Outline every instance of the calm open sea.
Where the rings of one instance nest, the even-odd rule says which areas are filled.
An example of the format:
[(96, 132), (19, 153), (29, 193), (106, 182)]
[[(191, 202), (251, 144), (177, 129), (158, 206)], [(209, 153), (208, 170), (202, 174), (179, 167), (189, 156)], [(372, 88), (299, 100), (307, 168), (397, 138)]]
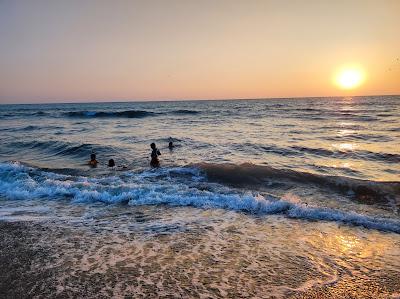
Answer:
[[(348, 285), (361, 292), (360, 286), (371, 283), (379, 286), (386, 296), (396, 296), (400, 290), (400, 96), (374, 96), (374, 97), (174, 102), (13, 105), (0, 105), (0, 219), (7, 221), (33, 221), (79, 231), (84, 244), (64, 254), (65, 258), (78, 254), (81, 258), (69, 259), (65, 266), (65, 277), (60, 277), (60, 291), (68, 286), (68, 276), (94, 272), (105, 276), (104, 290), (116, 288), (106, 277), (112, 273), (119, 273), (121, 267), (143, 267), (133, 285), (129, 274), (119, 278), (123, 283), (115, 295), (123, 295), (131, 291), (148, 294), (145, 285), (156, 285), (157, 294), (187, 296), (193, 292), (204, 296), (259, 297), (295, 295), (316, 287)], [(151, 142), (155, 142), (161, 153), (161, 168), (149, 168)], [(93, 150), (100, 162), (98, 168), (88, 168), (87, 162)], [(119, 167), (112, 169), (105, 166), (110, 158), (114, 159)], [(170, 137), (176, 146), (171, 150), (167, 149)], [(53, 242), (64, 242), (62, 236)]]

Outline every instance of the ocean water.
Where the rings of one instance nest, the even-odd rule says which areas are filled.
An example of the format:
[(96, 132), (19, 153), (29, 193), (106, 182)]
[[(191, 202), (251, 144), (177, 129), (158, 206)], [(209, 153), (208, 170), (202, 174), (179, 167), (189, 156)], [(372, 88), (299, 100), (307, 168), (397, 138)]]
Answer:
[[(132, 273), (118, 279), (124, 282), (118, 288), (108, 279), (100, 292), (112, 289), (116, 297), (131, 293), (152, 295), (146, 285), (154, 285), (157, 293), (163, 295), (226, 297), (285, 297), (327, 287), (362, 293), (366, 284), (374, 285), (382, 297), (400, 295), (400, 96), (375, 96), (371, 97), (163, 102), (17, 105), (0, 105), (0, 219), (6, 221), (25, 221), (44, 224), (50, 227), (62, 227), (73, 235), (80, 235), (83, 246), (64, 252), (66, 256), (80, 256), (56, 264), (66, 275), (59, 278), (58, 293), (68, 290), (68, 276), (98, 273), (106, 277), (121, 270), (141, 267), (142, 272), (132, 285)], [(155, 142), (161, 153), (161, 167), (154, 169), (149, 167), (151, 142)], [(100, 162), (97, 168), (91, 168), (86, 164), (92, 151)], [(116, 161), (117, 167), (109, 169), (106, 164), (111, 157)], [(58, 239), (45, 241), (63, 244), (67, 240), (61, 234)], [(175, 148), (168, 150), (168, 140), (173, 140)]]

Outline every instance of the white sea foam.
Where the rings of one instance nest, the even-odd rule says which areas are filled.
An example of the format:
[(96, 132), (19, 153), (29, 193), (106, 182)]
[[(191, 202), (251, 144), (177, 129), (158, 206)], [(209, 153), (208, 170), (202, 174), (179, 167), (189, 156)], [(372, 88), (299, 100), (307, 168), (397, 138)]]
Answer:
[(156, 205), (189, 206), (210, 209), (214, 208), (232, 210), (264, 215), (275, 214), (282, 214), (288, 217), (307, 220), (333, 221), (378, 230), (400, 233), (400, 221), (392, 219), (385, 219), (332, 209), (308, 206), (286, 198), (281, 199), (268, 195), (263, 196), (250, 193), (240, 193), (214, 184), (208, 189), (200, 188), (173, 180), (169, 177), (160, 178), (157, 182), (147, 180), (149, 177), (153, 179), (155, 175), (169, 175), (173, 172), (192, 176), (191, 182), (199, 179), (199, 173), (193, 170), (181, 169), (165, 169), (160, 172), (154, 171), (127, 175), (123, 177), (113, 176), (99, 178), (77, 177), (66, 175), (58, 174), (24, 166), (18, 163), (0, 163), (0, 196), (14, 200), (34, 200), (39, 198), (52, 200), (57, 199), (69, 199), (73, 202), (83, 203), (88, 202), (101, 202), (110, 204), (125, 203), (132, 205)]

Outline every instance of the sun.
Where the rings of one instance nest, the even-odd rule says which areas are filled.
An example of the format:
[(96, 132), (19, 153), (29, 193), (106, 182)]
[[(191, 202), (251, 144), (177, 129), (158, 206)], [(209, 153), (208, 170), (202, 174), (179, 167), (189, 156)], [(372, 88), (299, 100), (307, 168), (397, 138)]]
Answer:
[(340, 88), (345, 89), (353, 89), (359, 86), (363, 83), (364, 79), (364, 74), (361, 70), (357, 69), (352, 69), (348, 68), (350, 69), (344, 69), (339, 72), (336, 77), (336, 83)]

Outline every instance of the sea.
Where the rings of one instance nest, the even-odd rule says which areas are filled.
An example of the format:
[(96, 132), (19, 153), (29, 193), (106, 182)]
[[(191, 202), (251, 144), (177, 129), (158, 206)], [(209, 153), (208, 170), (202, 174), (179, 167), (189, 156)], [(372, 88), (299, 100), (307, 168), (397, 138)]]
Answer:
[[(0, 105), (0, 221), (43, 225), (53, 232), (44, 240), (53, 250), (53, 261), (41, 266), (58, 272), (54, 292), (49, 296), (66, 295), (88, 279), (98, 279), (96, 293), (87, 295), (150, 297), (156, 296), (198, 298), (283, 298), (316, 292), (331, 292), (332, 297), (351, 294), (361, 295), (376, 292), (376, 298), (398, 298), (400, 294), (400, 96), (368, 96), (362, 97), (298, 98), (233, 100), (4, 105)], [(160, 168), (149, 167), (152, 141), (160, 151)], [(88, 165), (91, 153), (95, 153), (99, 164), (94, 168)], [(107, 167), (108, 159), (114, 159), (116, 167)], [(175, 145), (171, 150), (167, 145), (170, 141)]]

